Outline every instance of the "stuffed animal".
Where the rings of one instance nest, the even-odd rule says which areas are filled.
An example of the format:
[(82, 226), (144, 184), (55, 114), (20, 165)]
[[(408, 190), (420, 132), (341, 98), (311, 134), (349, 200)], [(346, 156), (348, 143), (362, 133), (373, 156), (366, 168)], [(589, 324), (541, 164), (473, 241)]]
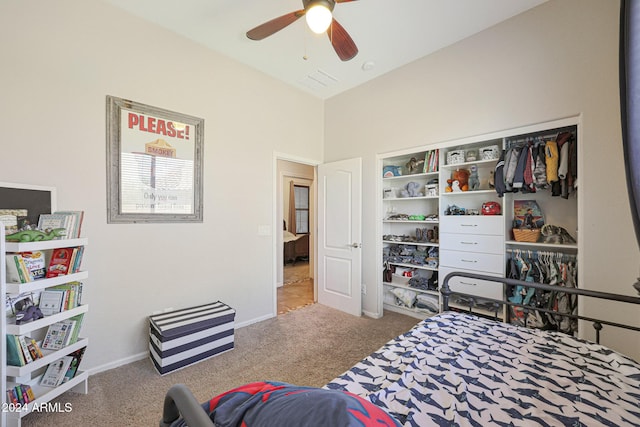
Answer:
[(404, 197), (417, 197), (421, 196), (420, 191), (419, 193), (420, 184), (417, 182), (412, 182), (414, 181), (410, 182), (406, 185), (405, 189), (401, 190), (401, 196)]
[(16, 319), (15, 321), (16, 325), (20, 325), (22, 323), (26, 321), (35, 320), (43, 318), (44, 316), (40, 309), (40, 308), (32, 305), (16, 313)]
[(477, 165), (472, 165), (470, 169), (469, 182), (469, 189), (472, 190), (478, 190), (480, 186), (480, 183), (478, 175), (478, 169)]
[(412, 157), (409, 162), (405, 165), (410, 175), (411, 174), (417, 173), (421, 171), (420, 168), (422, 164), (424, 164), (425, 160), (424, 159), (418, 160), (414, 157)]
[(445, 192), (469, 191), (469, 181), (470, 171), (466, 169), (459, 169), (452, 172), (451, 179), (446, 180), (449, 185), (445, 190)]

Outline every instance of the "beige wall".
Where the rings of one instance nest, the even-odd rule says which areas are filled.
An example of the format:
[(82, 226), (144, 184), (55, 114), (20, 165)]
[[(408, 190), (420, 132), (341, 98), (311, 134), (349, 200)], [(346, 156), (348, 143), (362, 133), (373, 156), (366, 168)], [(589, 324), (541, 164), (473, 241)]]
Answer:
[[(582, 135), (580, 183), (586, 196), (581, 201), (584, 227), (579, 231), (583, 256), (579, 271), (583, 287), (633, 295), (631, 286), (640, 271), (640, 258), (633, 231), (626, 191), (621, 140), (618, 88), (618, 37), (619, 3), (611, 0), (552, 0), (542, 5), (481, 33), (327, 101), (325, 107), (325, 162), (361, 156), (363, 160), (363, 281), (370, 290), (376, 286), (380, 270), (375, 238), (377, 203), (376, 182), (379, 178), (376, 163), (377, 154), (507, 129), (582, 114)], [(640, 359), (640, 342), (617, 332), (603, 335), (606, 343)], [(378, 311), (379, 303), (377, 292), (367, 292), (363, 309), (374, 314)], [(615, 311), (616, 317), (640, 323), (640, 310), (631, 308)], [(591, 312), (606, 314), (613, 311), (600, 304), (585, 307)]]
[[(220, 299), (237, 310), (237, 323), (244, 324), (273, 316), (275, 312), (274, 232), (281, 232), (281, 225), (275, 229), (275, 152), (286, 153), (291, 157), (322, 160), (323, 128), (323, 102), (223, 56), (95, 0), (29, 1), (8, 0), (0, 2), (0, 81), (2, 86), (0, 107), (1, 151), (0, 181), (56, 186), (59, 209), (85, 209), (84, 235), (90, 239), (83, 265), (90, 273), (84, 297), (90, 307), (82, 333), (91, 339), (84, 367), (102, 369), (145, 356), (148, 347), (147, 316), (168, 307), (180, 308)], [(108, 94), (204, 118), (204, 222), (200, 224), (106, 225), (105, 98)], [(258, 235), (259, 226), (268, 226), (271, 235)]]

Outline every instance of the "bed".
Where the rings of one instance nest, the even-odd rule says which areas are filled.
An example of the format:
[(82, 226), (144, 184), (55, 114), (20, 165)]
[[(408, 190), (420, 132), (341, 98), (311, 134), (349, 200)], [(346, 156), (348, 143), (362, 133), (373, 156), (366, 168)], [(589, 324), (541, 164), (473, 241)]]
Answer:
[[(255, 383), (238, 387), (199, 405), (184, 385), (176, 385), (167, 392), (161, 426), (235, 426), (245, 425), (312, 426), (355, 425), (374, 426), (429, 426), (433, 425), (460, 426), (571, 426), (594, 425), (624, 426), (640, 425), (640, 363), (597, 343), (579, 339), (561, 332), (526, 328), (478, 316), (471, 312), (448, 311), (448, 301), (454, 294), (447, 285), (451, 277), (459, 276), (498, 281), (509, 286), (524, 286), (544, 291), (559, 288), (548, 285), (467, 273), (450, 273), (441, 285), (445, 311), (420, 322), (408, 332), (397, 337), (321, 388), (313, 388), (275, 382)], [(566, 292), (587, 297), (608, 299), (621, 303), (640, 304), (640, 298), (578, 289), (564, 288)], [(569, 316), (593, 322), (598, 332), (607, 325), (640, 331), (639, 327), (574, 315)], [(472, 301), (472, 295), (458, 294)], [(498, 303), (513, 305), (509, 300)]]
[(295, 263), (300, 258), (308, 259), (309, 253), (309, 234), (294, 234), (286, 230), (283, 231), (284, 255), (284, 263), (292, 262)]

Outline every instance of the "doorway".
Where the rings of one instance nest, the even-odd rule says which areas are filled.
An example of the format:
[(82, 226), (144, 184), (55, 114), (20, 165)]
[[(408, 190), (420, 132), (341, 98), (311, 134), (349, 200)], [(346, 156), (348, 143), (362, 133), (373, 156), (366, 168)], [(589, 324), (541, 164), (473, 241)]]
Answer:
[(316, 293), (314, 281), (314, 269), (315, 191), (315, 166), (290, 160), (277, 159), (277, 174), (279, 181), (279, 188), (277, 200), (278, 212), (278, 223), (282, 225), (282, 239), (278, 239), (277, 294), (277, 311), (279, 315), (316, 302)]

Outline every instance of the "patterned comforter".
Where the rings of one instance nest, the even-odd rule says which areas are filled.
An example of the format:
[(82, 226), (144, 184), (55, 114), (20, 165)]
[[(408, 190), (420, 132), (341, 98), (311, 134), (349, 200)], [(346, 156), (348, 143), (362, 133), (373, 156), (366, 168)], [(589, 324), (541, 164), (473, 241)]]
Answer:
[(580, 426), (585, 425), (640, 426), (640, 364), (603, 346), (581, 340), (559, 333), (528, 329), (484, 319), (467, 314), (447, 312), (422, 321), (407, 333), (396, 338), (328, 384), (324, 388), (345, 390), (368, 399), (395, 417), (405, 426), (455, 425), (464, 426), (533, 426)]

